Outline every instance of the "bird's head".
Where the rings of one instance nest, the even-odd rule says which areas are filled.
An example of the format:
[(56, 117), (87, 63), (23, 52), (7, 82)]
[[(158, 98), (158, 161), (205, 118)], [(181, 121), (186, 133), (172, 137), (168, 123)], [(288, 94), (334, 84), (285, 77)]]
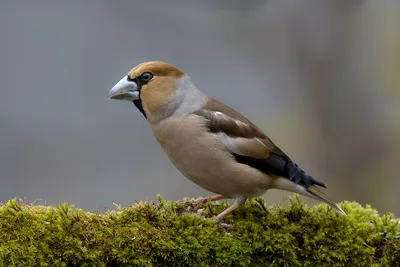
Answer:
[[(123, 100), (132, 101), (136, 106), (150, 122), (158, 121), (173, 114), (181, 108), (190, 104), (196, 105), (197, 95), (202, 95), (194, 86), (191, 82), (189, 77), (182, 71), (170, 64), (159, 61), (144, 62), (135, 67), (114, 86), (107, 95), (109, 99)], [(187, 107), (184, 111), (188, 111)], [(190, 95), (192, 97), (186, 97)]]

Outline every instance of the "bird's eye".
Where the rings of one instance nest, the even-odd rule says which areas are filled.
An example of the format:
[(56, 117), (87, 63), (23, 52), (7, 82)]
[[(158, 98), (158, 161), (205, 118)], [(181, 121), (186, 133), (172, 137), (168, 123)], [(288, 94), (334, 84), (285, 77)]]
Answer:
[(141, 79), (145, 82), (146, 82), (150, 81), (153, 77), (153, 74), (149, 72), (145, 72), (141, 75)]

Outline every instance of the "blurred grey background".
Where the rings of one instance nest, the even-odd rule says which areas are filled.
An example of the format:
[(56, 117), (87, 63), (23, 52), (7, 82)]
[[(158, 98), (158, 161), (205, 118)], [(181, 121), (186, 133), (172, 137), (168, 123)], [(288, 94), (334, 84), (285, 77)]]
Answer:
[[(128, 206), (135, 200), (156, 199), (157, 192), (167, 199), (211, 195), (184, 178), (170, 163), (153, 136), (145, 120), (132, 104), (107, 100), (107, 92), (131, 68), (143, 61), (156, 60), (167, 61), (186, 71), (201, 90), (243, 113), (262, 129), (290, 156), (309, 173), (326, 182), (328, 195), (335, 201), (352, 200), (371, 205), (381, 213), (390, 211), (400, 216), (400, 155), (400, 1), (344, 0), (263, 1), (259, 0), (157, 1), (99, 1), (0, 1), (0, 180), (0, 202), (19, 196), (29, 202), (39, 199), (39, 204), (56, 205), (61, 202), (68, 202), (89, 210), (114, 208), (113, 202)], [(270, 190), (264, 195), (269, 203), (284, 203), (289, 193)]]

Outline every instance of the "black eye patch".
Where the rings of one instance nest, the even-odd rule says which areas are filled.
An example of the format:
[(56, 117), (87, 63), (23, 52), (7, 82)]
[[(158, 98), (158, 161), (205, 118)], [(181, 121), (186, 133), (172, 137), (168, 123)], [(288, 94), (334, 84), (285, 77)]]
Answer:
[(132, 81), (136, 83), (140, 90), (142, 86), (147, 84), (154, 76), (151, 72), (145, 72), (141, 74), (141, 75), (137, 77), (132, 79), (129, 75), (127, 77), (128, 81)]

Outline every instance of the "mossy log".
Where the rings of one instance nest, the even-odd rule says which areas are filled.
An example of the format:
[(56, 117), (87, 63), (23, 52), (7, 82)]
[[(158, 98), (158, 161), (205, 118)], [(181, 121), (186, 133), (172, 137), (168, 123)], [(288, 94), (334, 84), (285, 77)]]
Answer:
[(286, 207), (276, 206), (267, 206), (263, 199), (259, 198), (248, 201), (223, 221), (232, 225), (234, 229), (229, 230), (218, 225), (208, 219), (220, 212), (230, 204), (226, 202), (208, 203), (195, 208), (160, 199), (158, 203), (146, 202), (138, 202), (129, 207), (107, 212), (103, 214), (86, 212), (67, 204), (62, 204), (56, 207), (27, 204), (14, 199), (0, 206), (0, 266), (365, 266), (400, 266), (400, 220), (391, 214), (380, 215), (369, 206), (363, 207), (353, 202), (346, 202), (339, 204), (348, 216), (342, 216), (323, 203), (311, 208), (300, 202), (297, 196)]

